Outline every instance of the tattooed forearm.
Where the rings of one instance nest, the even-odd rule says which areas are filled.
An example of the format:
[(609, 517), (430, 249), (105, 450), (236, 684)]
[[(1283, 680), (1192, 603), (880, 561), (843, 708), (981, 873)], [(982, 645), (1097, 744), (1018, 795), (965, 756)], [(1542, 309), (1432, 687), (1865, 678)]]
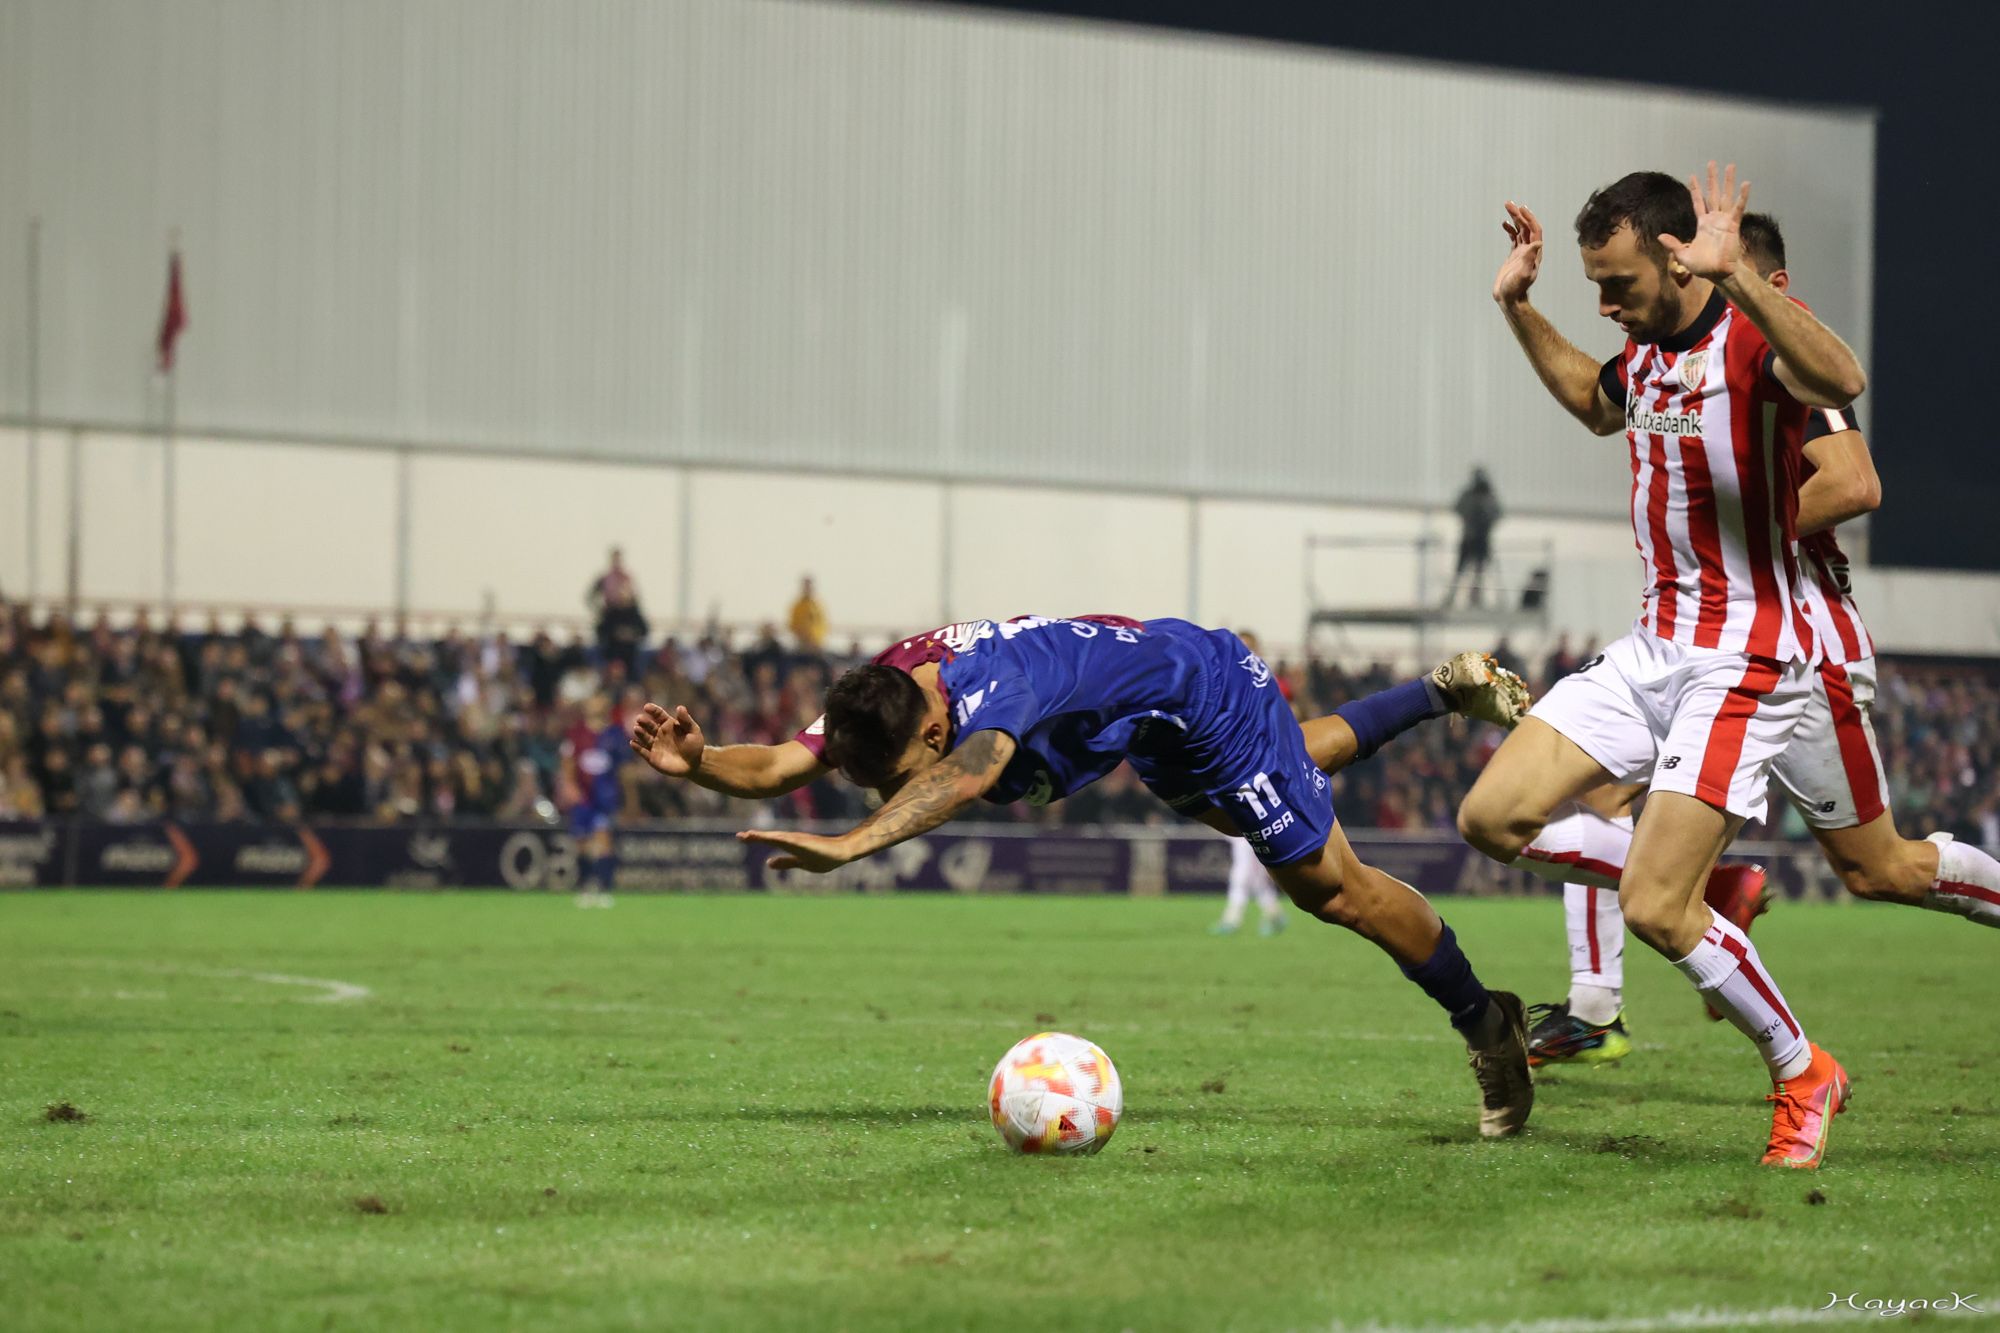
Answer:
[(908, 780), (895, 795), (858, 826), (850, 836), (857, 842), (856, 856), (863, 856), (941, 826), (990, 788), (1013, 753), (1015, 742), (1003, 732), (983, 730), (974, 733), (942, 760)]

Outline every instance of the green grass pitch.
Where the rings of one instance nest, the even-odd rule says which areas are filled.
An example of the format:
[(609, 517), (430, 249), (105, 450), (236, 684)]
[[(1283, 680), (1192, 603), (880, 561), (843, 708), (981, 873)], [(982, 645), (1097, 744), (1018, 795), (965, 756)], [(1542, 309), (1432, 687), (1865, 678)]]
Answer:
[[(1203, 1329), (1728, 1327), (1837, 1321), (1811, 1312), (1834, 1291), (1863, 1301), (1973, 1293), (2000, 1309), (2000, 936), (1936, 915), (1867, 906), (1779, 906), (1756, 936), (1810, 1031), (1849, 1065), (1858, 1093), (1819, 1174), (1760, 1171), (1767, 1084), (1743, 1039), (1704, 1020), (1681, 978), (1636, 945), (1629, 962), (1636, 1053), (1622, 1068), (1555, 1072), (1522, 1140), (1479, 1142), (1462, 1051), (1429, 1003), (1363, 942), (1299, 918), (1280, 939), (1207, 937), (1212, 901), (630, 897), (601, 912), (548, 896), (321, 893), (41, 893), (0, 896), (0, 1324), (12, 1330), (491, 1328)], [(985, 1077), (1014, 1039), (1049, 1026), (1095, 1038), (1120, 1066), (1128, 1112), (1103, 1155), (1074, 1161), (1010, 1157), (985, 1119)], [(1559, 904), (1545, 899), (1441, 904), (1488, 983), (1554, 999), (1565, 979)]]

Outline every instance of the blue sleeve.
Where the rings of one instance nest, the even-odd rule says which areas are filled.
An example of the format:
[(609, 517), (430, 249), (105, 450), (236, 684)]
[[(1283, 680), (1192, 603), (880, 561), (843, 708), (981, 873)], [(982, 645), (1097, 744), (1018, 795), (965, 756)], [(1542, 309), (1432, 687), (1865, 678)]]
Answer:
[(1042, 718), (1043, 710), (1024, 673), (1003, 660), (989, 658), (983, 662), (967, 658), (962, 671), (954, 672), (952, 712), (959, 740), (978, 730), (999, 730), (1019, 741)]

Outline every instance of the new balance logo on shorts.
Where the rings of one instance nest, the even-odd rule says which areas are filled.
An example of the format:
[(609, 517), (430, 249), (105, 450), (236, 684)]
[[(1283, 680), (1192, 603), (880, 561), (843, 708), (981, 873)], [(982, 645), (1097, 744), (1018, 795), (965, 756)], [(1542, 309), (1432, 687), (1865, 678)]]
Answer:
[(1680, 762), (1680, 756), (1666, 756), (1660, 760), (1660, 767), (1670, 770), (1676, 768)]

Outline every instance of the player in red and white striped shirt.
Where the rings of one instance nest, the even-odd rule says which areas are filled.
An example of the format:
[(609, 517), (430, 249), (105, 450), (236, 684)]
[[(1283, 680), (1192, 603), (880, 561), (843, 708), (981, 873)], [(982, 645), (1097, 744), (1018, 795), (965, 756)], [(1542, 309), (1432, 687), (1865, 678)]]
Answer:
[(1602, 367), (1561, 335), (1527, 300), (1542, 257), (1542, 228), (1528, 210), (1509, 204), (1511, 250), (1493, 294), (1545, 387), (1595, 434), (1626, 433), (1633, 469), (1631, 513), (1648, 580), (1635, 630), (1551, 691), (1496, 753), (1460, 808), (1460, 830), (1480, 851), (1561, 880), (1562, 870), (1519, 858), (1554, 816), (1580, 795), (1615, 781), (1650, 780), (1619, 891), (1627, 923), (1756, 1044), (1773, 1077), (1775, 1110), (1765, 1163), (1812, 1168), (1822, 1160), (1829, 1122), (1846, 1100), (1847, 1078), (1835, 1059), (1810, 1041), (1745, 933), (1704, 904), (1701, 891), (1718, 857), (1747, 818), (1762, 817), (1770, 766), (1790, 741), (1816, 685), (1820, 650), (1794, 545), (1802, 440), (1810, 407), (1846, 408), (1866, 385), (1854, 353), (1808, 311), (1776, 290), (1745, 260), (1739, 229), (1749, 192), (1710, 164), (1707, 187), (1637, 172), (1592, 195), (1576, 222), (1586, 276), (1600, 289), (1600, 311), (1626, 331), (1625, 351)]
[[(1886, 778), (1871, 718), (1876, 685), (1875, 647), (1852, 596), (1847, 558), (1835, 537), (1836, 524), (1874, 509), (1881, 492), (1856, 413), (1851, 409), (1816, 409), (1809, 418), (1797, 524), (1801, 556), (1823, 651), (1820, 686), (1807, 716), (1773, 771), (1821, 845), (1828, 862), (1852, 894), (1865, 898), (1913, 905), (2000, 927), (2000, 861), (1941, 832), (1922, 840), (1902, 837), (1888, 808)], [(1744, 240), (1752, 264), (1781, 292), (1790, 285), (1782, 232), (1773, 218), (1753, 214), (1745, 219)]]
[[(1823, 654), (1820, 685), (1773, 772), (1849, 891), (1863, 898), (1915, 905), (2000, 927), (2000, 861), (1941, 832), (1921, 841), (1901, 836), (1887, 807), (1884, 771), (1871, 717), (1875, 688), (1874, 646), (1851, 593), (1847, 561), (1835, 537), (1835, 525), (1875, 510), (1880, 500), (1880, 484), (1854, 410), (1814, 409), (1808, 420), (1797, 520), (1801, 557)], [(1534, 1063), (1612, 1061), (1630, 1053), (1622, 1018), (1622, 953), (1624, 925), (1616, 890), (1631, 840), (1629, 809), (1642, 787), (1608, 788), (1549, 823), (1523, 854), (1565, 866), (1565, 915), (1572, 969), (1571, 992), (1561, 1005), (1536, 1006), (1542, 1012), (1529, 1046)], [(1709, 904), (1747, 932), (1761, 904), (1762, 870), (1741, 865), (1717, 868), (1706, 895)], [(1741, 230), (1748, 259), (1775, 289), (1788, 292), (1789, 280), (1782, 231), (1773, 217), (1745, 215)]]

